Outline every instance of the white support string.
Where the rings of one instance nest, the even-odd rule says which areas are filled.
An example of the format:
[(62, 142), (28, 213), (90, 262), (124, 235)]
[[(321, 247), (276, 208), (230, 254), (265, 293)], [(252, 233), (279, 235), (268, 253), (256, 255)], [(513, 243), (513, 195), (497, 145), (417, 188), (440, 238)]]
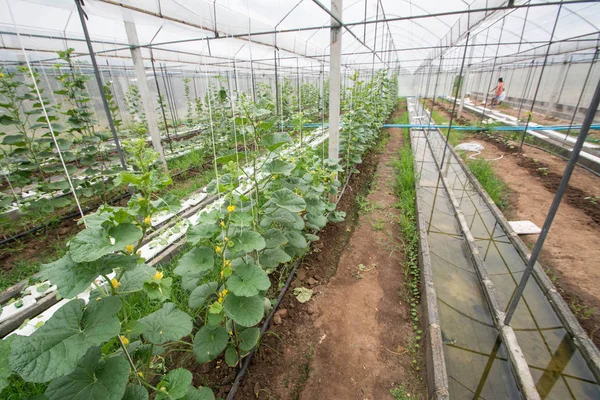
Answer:
[(21, 48), (34, 86), (45, 118), (62, 165), (68, 182), (83, 222), (85, 227), (87, 228), (85, 217), (83, 212), (69, 173), (58, 145), (56, 137), (43, 100), (41, 93), (39, 89), (25, 49), (17, 26), (14, 17), (10, 3), (7, 2), (8, 9), (11, 16), (11, 19)]
[[(213, 152), (213, 161), (217, 186), (217, 195), (220, 200), (221, 196), (219, 188), (219, 180), (218, 169), (216, 159), (216, 151), (213, 120), (212, 114), (212, 110), (211, 93), (208, 80), (209, 79), (208, 72), (208, 68), (206, 71), (206, 78), (205, 82), (208, 102), (209, 112), (209, 117), (211, 136)], [(204, 68), (205, 66), (201, 56), (201, 63)]]

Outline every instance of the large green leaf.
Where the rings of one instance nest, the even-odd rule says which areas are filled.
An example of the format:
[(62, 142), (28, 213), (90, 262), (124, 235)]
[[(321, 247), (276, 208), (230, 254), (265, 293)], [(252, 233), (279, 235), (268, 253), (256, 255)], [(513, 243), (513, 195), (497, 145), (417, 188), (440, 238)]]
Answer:
[(252, 328), (248, 328), (239, 333), (238, 338), (239, 342), (240, 350), (244, 352), (249, 352), (257, 345), (260, 338), (260, 330), (257, 326)]
[(102, 229), (94, 228), (88, 228), (81, 232), (70, 241), (69, 254), (74, 262), (78, 263), (95, 261), (105, 255), (109, 254), (115, 250), (106, 231)]
[(116, 313), (121, 309), (121, 300), (115, 297), (109, 297), (98, 300), (92, 300), (84, 310), (85, 301), (78, 299), (69, 302), (56, 311), (54, 316), (30, 336), (26, 337), (17, 336), (11, 346), (10, 363), (11, 368), (27, 381), (36, 382), (45, 382), (74, 371), (78, 360), (85, 354), (90, 347), (98, 345), (119, 334), (120, 328), (120, 323)]
[(16, 146), (24, 146), (25, 144), (25, 135), (21, 134), (16, 134), (12, 135), (8, 135), (4, 136), (2, 143), (2, 144)]
[(288, 241), (281, 230), (275, 228), (271, 228), (262, 235), (266, 241), (266, 248), (273, 248), (281, 246), (287, 244)]
[(158, 383), (157, 388), (159, 389), (155, 398), (157, 400), (167, 399), (172, 400), (182, 399), (187, 393), (192, 382), (193, 377), (191, 372), (183, 368), (178, 368), (173, 370), (172, 370)]
[(116, 226), (110, 229), (109, 235), (115, 239), (114, 248), (115, 251), (119, 251), (124, 249), (128, 245), (136, 245), (138, 241), (142, 238), (143, 234), (142, 230), (134, 224), (128, 223), (124, 223)]
[(260, 291), (266, 291), (270, 286), (270, 280), (266, 273), (259, 266), (252, 264), (244, 264), (235, 268), (234, 274), (227, 280), (227, 286), (230, 291), (237, 296), (250, 297), (258, 295)]
[(49, 280), (53, 284), (57, 285), (59, 294), (65, 298), (71, 298), (86, 290), (99, 275), (111, 273), (114, 268), (121, 268), (132, 269), (137, 265), (137, 261), (135, 257), (118, 254), (108, 254), (96, 261), (87, 263), (75, 263), (68, 254), (60, 259), (52, 263), (42, 265), (40, 273), (41, 277)]
[(47, 264), (42, 264), (40, 274), (43, 279), (47, 279), (58, 287), (59, 294), (65, 298), (71, 298), (82, 292), (88, 288), (95, 278), (99, 276), (98, 271), (98, 267), (96, 263), (87, 263), (75, 264), (68, 254), (54, 262)]
[(172, 288), (172, 284), (173, 278), (169, 276), (168, 278), (156, 279), (151, 278), (146, 280), (143, 284), (143, 290), (147, 293), (149, 300), (157, 300), (163, 302), (170, 299)]
[(14, 335), (0, 341), (0, 393), (9, 383), (8, 379), (12, 372), (9, 363), (9, 356), (12, 342), (15, 337)]
[(230, 220), (230, 226), (239, 227), (247, 227), (251, 225), (253, 221), (254, 218), (251, 213), (245, 212), (236, 212), (231, 215)]
[(123, 398), (121, 399), (124, 400), (148, 400), (149, 397), (148, 392), (143, 386), (139, 385), (131, 385), (126, 388)]
[(198, 388), (190, 387), (188, 391), (182, 400), (216, 400), (213, 392), (210, 388), (206, 387), (202, 387)]
[(295, 214), (285, 209), (279, 208), (274, 211), (267, 214), (261, 219), (260, 225), (264, 228), (269, 227), (273, 222), (280, 223), (286, 223), (291, 224), (295, 222)]
[(292, 141), (290, 136), (285, 132), (277, 132), (272, 134), (266, 135), (262, 138), (261, 142), (261, 146), (266, 147), (268, 150), (273, 151), (287, 143)]
[(307, 247), (307, 243), (305, 237), (298, 231), (291, 230), (289, 231), (285, 231), (284, 234), (285, 236), (288, 240), (288, 244), (294, 247), (302, 249)]
[(239, 360), (239, 357), (235, 346), (233, 343), (228, 345), (225, 351), (224, 357), (225, 361), (228, 366), (233, 368), (234, 367), (238, 364)]
[(128, 381), (130, 369), (129, 364), (125, 358), (121, 356), (112, 357), (105, 360), (101, 360), (101, 352), (99, 347), (92, 347), (88, 351), (77, 364), (75, 371), (69, 375), (58, 378), (52, 381), (46, 390), (45, 393), (49, 400), (121, 400), (125, 392)]
[(265, 240), (259, 233), (252, 231), (244, 231), (239, 234), (235, 235), (232, 239), (234, 245), (232, 250), (239, 251), (251, 252), (255, 250), (262, 250), (266, 246)]
[(187, 231), (187, 242), (194, 245), (199, 243), (203, 240), (212, 239), (219, 230), (217, 225), (213, 223), (203, 223), (194, 226), (190, 226)]
[(311, 198), (305, 198), (307, 212), (311, 214), (321, 214), (325, 212), (326, 208), (326, 203), (321, 200), (321, 199), (317, 197), (313, 197)]
[(295, 165), (278, 159), (275, 159), (265, 164), (264, 169), (267, 172), (271, 174), (277, 174), (286, 176), (290, 174), (295, 167)]
[(214, 251), (208, 247), (196, 247), (191, 250), (181, 257), (174, 271), (174, 273), (181, 276), (186, 279), (198, 279), (210, 272), (214, 265)]
[(137, 291), (142, 289), (145, 282), (153, 277), (156, 273), (156, 269), (152, 267), (145, 264), (141, 264), (136, 268), (126, 271), (120, 281), (121, 285), (119, 286), (118, 290), (122, 292), (130, 292)]
[(289, 189), (285, 188), (274, 191), (271, 195), (269, 202), (287, 210), (295, 213), (303, 211), (306, 207), (306, 203), (303, 198), (297, 195)]
[(308, 222), (318, 227), (319, 228), (323, 228), (327, 223), (327, 219), (326, 217), (322, 215), (317, 215), (309, 214), (306, 216)]
[(280, 263), (290, 262), (291, 258), (281, 247), (277, 247), (272, 249), (267, 249), (262, 252), (259, 259), (261, 265), (265, 267), (269, 270), (276, 268)]
[(262, 296), (245, 297), (237, 296), (233, 294), (228, 294), (223, 302), (225, 314), (242, 326), (249, 327), (256, 325), (263, 318), (264, 312), (264, 302)]
[(161, 344), (169, 341), (178, 340), (191, 333), (193, 327), (191, 317), (186, 313), (178, 309), (174, 303), (165, 303), (161, 309), (140, 319), (139, 322), (143, 327), (143, 336), (150, 342), (156, 344)]
[(193, 350), (197, 363), (204, 364), (218, 357), (226, 348), (229, 341), (229, 335), (226, 329), (220, 326), (215, 327), (210, 325), (204, 325), (197, 333), (194, 339), (194, 345)]
[(205, 305), (208, 299), (212, 297), (217, 297), (218, 283), (216, 282), (211, 282), (196, 287), (191, 293), (189, 297), (188, 303), (190, 308), (199, 308)]

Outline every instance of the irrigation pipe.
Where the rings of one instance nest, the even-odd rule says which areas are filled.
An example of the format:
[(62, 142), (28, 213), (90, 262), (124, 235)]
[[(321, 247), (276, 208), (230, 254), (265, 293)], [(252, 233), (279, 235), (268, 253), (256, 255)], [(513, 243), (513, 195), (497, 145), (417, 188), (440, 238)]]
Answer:
[[(279, 295), (276, 303), (265, 320), (260, 330), (259, 344), (263, 336), (269, 326), (270, 322), (278, 308), (295, 276), (296, 271), (302, 258), (299, 258), (294, 264), (294, 266), (291, 271), (282, 290)], [(231, 389), (227, 396), (226, 400), (233, 400), (242, 381), (257, 350), (253, 349), (244, 360), (242, 367), (236, 376)], [(349, 184), (350, 179), (352, 175), (352, 171), (348, 176), (340, 194), (336, 202), (336, 208), (344, 193)]]

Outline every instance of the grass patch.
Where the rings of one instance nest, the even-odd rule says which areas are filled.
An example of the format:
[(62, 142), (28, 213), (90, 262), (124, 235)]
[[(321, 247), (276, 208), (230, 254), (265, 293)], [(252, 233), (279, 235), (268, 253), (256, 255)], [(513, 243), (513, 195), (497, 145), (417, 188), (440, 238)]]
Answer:
[(509, 191), (508, 187), (494, 172), (490, 162), (486, 160), (468, 160), (467, 165), (497, 206), (504, 211), (509, 205)]
[[(409, 343), (413, 343), (411, 351), (413, 368), (419, 371), (420, 346), (419, 344), (422, 338), (422, 331), (419, 318), (420, 288), (420, 273), (418, 261), (418, 235), (416, 215), (416, 191), (415, 184), (417, 179), (414, 164), (414, 158), (410, 144), (410, 136), (409, 129), (403, 129), (404, 145), (399, 153), (399, 157), (394, 162), (394, 167), (396, 172), (395, 193), (398, 199), (396, 206), (400, 209), (399, 223), (402, 233), (404, 256), (405, 292), (405, 301), (410, 304), (411, 317), (414, 336), (409, 337)], [(400, 120), (408, 120), (408, 115), (405, 111)], [(404, 397), (394, 397), (400, 399)]]

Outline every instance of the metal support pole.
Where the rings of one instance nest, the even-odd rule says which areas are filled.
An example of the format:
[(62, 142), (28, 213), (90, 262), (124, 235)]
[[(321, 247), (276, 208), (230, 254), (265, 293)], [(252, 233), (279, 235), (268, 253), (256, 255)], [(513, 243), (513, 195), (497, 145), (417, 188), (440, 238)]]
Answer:
[[(485, 116), (487, 101), (490, 90), (491, 84), (494, 78), (494, 74), (498, 56), (500, 45), (497, 45), (497, 46), (493, 63), (487, 90), (485, 94), (485, 98), (483, 106), (483, 111), (480, 123), (482, 126)], [(504, 27), (506, 19), (507, 18), (503, 18), (502, 21), (501, 30), (499, 40), (499, 42), (501, 42), (504, 31)], [(491, 105), (490, 108), (491, 110)]]
[(525, 289), (526, 285), (546, 239), (563, 196), (565, 192), (590, 128), (600, 103), (600, 80), (599, 80), (585, 118), (576, 142), (564, 172), (559, 186), (549, 210), (540, 234), (536, 242), (526, 268), (506, 313), (505, 324), (509, 325)]
[(277, 47), (277, 35), (275, 32), (274, 39), (274, 45), (273, 49), (274, 53), (274, 60), (275, 76), (275, 80), (276, 102), (276, 113), (279, 118), (280, 115), (280, 111), (282, 112), (280, 109), (279, 97), (280, 97), (279, 91), (278, 76), (278, 68)]
[[(444, 165), (445, 157), (448, 150), (447, 149), (450, 134), (452, 127), (453, 120), (455, 113), (457, 101), (457, 95), (454, 98), (452, 110), (451, 114), (448, 128), (442, 158), (439, 169), (441, 174), (442, 169)], [(464, 69), (465, 63), (468, 44), (470, 35), (470, 31), (467, 32), (465, 44), (459, 76), (462, 75)], [(462, 84), (459, 80), (459, 85)]]
[(527, 132), (528, 127), (531, 120), (535, 104), (536, 99), (540, 88), (543, 75), (551, 49), (553, 42), (554, 35), (558, 24), (559, 18), (562, 8), (562, 4), (558, 8), (557, 14), (551, 34), (544, 60), (540, 73), (540, 75), (532, 101), (530, 111), (521, 140), (519, 150), (521, 153), (523, 145)]
[(548, 105), (546, 109), (545, 116), (548, 117), (552, 111), (558, 99), (559, 93), (562, 89), (564, 85), (566, 78), (566, 73), (568, 68), (569, 62), (569, 57), (565, 54), (563, 62), (560, 69), (558, 77), (557, 82), (561, 82), (555, 86), (553, 92), (552, 92), (548, 101)]
[[(441, 70), (443, 62), (443, 56), (440, 56), (440, 61), (438, 69), (436, 76), (435, 87), (434, 85), (433, 93), (431, 109), (429, 117), (428, 126), (428, 130), (432, 122), (432, 117), (434, 110), (435, 102), (437, 94), (438, 83)], [(425, 106), (422, 107), (425, 108)]]
[(138, 83), (138, 87), (141, 95), (149, 131), (154, 149), (158, 152), (162, 164), (165, 171), (168, 171), (168, 168), (162, 145), (160, 134), (150, 95), (144, 63), (141, 50), (139, 47), (139, 42), (135, 24), (126, 20), (124, 23), (128, 39), (132, 46), (130, 50)]
[(343, 6), (343, 0), (332, 0), (331, 5), (331, 10), (332, 16), (330, 32), (330, 71), (329, 94), (329, 135), (328, 158), (334, 160), (339, 160), (339, 135), (340, 113), (340, 85), (341, 63), (342, 37), (342, 24), (337, 22), (336, 18), (341, 22)]
[[(569, 126), (572, 126), (574, 122), (580, 105), (584, 95), (586, 86), (589, 79), (591, 75), (593, 69), (594, 63), (599, 53), (600, 48), (596, 48), (592, 61), (590, 62), (590, 66), (586, 75), (578, 100), (571, 118)], [(563, 141), (563, 145), (564, 145), (570, 133), (571, 129), (569, 128), (565, 134), (565, 137)]]
[(167, 83), (166, 77), (167, 73), (166, 68), (163, 68), (163, 64), (160, 64), (159, 67), (161, 74), (165, 91), (165, 97), (163, 98), (170, 110), (171, 120), (174, 128), (175, 126), (175, 130), (177, 133), (177, 123), (175, 119), (175, 115), (173, 109), (172, 103), (169, 94), (169, 87)]
[(521, 111), (529, 88), (529, 84), (530, 80), (533, 75), (534, 67), (535, 60), (532, 60), (526, 76), (525, 85), (523, 85), (523, 89), (517, 115), (517, 121), (519, 121)]
[(476, 46), (476, 42), (477, 36), (474, 35), (469, 56), (469, 60), (467, 63), (464, 76), (463, 81), (461, 88), (461, 101), (459, 107), (458, 114), (459, 116), (463, 113), (464, 100), (467, 87), (468, 81), (469, 72), (473, 57), (475, 48)]
[(159, 100), (159, 104), (162, 114), (166, 132), (169, 142), (169, 147), (172, 154), (173, 152), (172, 143), (171, 141), (169, 129), (163, 102), (162, 99), (160, 87), (155, 67), (155, 63), (152, 49), (150, 49), (151, 58), (151, 62), (154, 78), (156, 83)]
[(81, 0), (75, 0), (82, 27), (90, 56), (96, 80), (109, 126), (113, 137), (118, 154), (121, 166), (123, 170), (127, 170), (125, 161), (120, 144), (112, 116), (104, 90), (102, 79), (100, 74), (87, 27), (86, 20), (87, 16), (82, 8)]

